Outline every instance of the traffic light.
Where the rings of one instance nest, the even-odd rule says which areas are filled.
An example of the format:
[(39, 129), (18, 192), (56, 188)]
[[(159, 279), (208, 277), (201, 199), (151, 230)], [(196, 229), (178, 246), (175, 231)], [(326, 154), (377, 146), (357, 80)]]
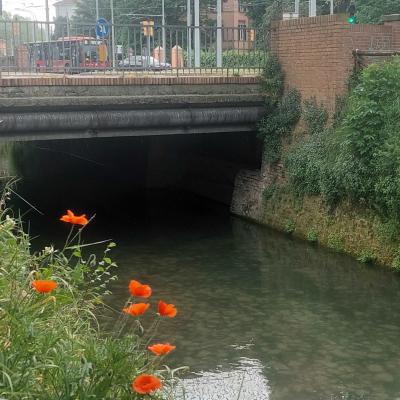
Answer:
[(351, 4), (348, 9), (349, 16), (347, 21), (351, 24), (357, 24), (358, 22), (356, 14), (356, 8), (354, 4)]

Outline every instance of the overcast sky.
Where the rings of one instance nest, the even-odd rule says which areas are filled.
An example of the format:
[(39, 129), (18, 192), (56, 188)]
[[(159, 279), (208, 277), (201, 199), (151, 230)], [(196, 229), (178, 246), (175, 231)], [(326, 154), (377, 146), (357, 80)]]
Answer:
[[(3, 0), (3, 9), (8, 12), (13, 14), (17, 14), (31, 19), (35, 19), (38, 21), (45, 21), (45, 0)], [(55, 14), (55, 10), (53, 4), (58, 0), (49, 0), (50, 21), (52, 21)]]

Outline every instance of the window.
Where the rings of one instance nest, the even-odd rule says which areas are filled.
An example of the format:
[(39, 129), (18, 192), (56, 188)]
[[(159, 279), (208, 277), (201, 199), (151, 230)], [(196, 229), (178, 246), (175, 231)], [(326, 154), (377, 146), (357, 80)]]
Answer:
[(238, 26), (239, 30), (239, 41), (246, 41), (247, 39), (247, 27), (245, 23), (240, 21)]
[(244, 13), (246, 13), (248, 10), (247, 11), (247, 7), (244, 3), (243, 5), (243, 0), (239, 0), (239, 12)]

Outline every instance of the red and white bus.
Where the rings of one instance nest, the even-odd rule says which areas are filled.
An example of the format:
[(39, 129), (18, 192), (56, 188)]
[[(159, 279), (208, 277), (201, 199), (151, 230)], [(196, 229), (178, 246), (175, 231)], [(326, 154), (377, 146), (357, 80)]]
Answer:
[(87, 36), (70, 36), (66, 37), (62, 37), (54, 41), (36, 42), (27, 43), (28, 49), (30, 66), (38, 72), (81, 72), (99, 69), (103, 69), (109, 67), (107, 46), (104, 42), (93, 37)]

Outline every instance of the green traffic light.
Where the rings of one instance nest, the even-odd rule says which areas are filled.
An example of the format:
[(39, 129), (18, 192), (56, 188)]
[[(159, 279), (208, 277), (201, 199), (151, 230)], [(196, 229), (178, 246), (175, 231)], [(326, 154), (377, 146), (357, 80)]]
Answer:
[(357, 24), (357, 17), (355, 16), (350, 16), (348, 19), (348, 23), (353, 24)]

